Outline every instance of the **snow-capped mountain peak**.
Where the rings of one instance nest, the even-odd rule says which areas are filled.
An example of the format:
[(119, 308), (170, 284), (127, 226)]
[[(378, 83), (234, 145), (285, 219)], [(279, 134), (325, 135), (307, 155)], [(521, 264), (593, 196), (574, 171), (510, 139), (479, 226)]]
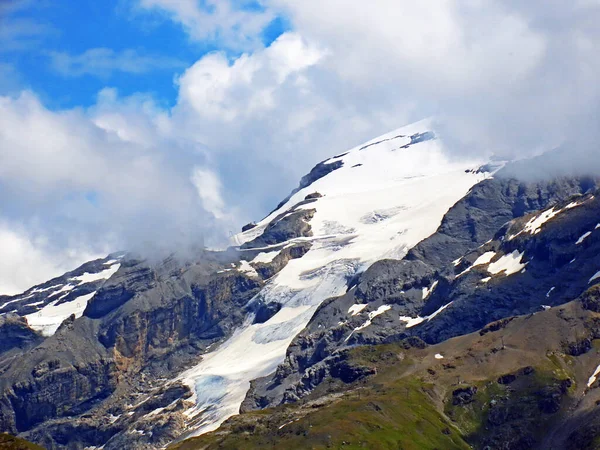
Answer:
[[(193, 389), (196, 407), (187, 413), (191, 417), (202, 415), (201, 423), (191, 435), (197, 435), (217, 428), (225, 419), (237, 413), (252, 380), (272, 373), (284, 359), (286, 350), (294, 336), (304, 328), (320, 304), (328, 298), (341, 295), (346, 291), (350, 279), (376, 261), (385, 258), (402, 259), (409, 249), (436, 231), (447, 211), (475, 185), (492, 174), (480, 169), (486, 162), (482, 160), (451, 161), (427, 120), (399, 129), (322, 162), (302, 180), (299, 188), (275, 210), (253, 228), (235, 236), (233, 240), (243, 254), (260, 254), (249, 262), (255, 265), (268, 254), (273, 258), (284, 248), (300, 243), (310, 243), (310, 249), (303, 257), (291, 261), (271, 280), (258, 296), (266, 304), (277, 304), (280, 309), (270, 320), (256, 325), (250, 318), (229, 340), (207, 355), (201, 363), (179, 377)], [(309, 224), (301, 235), (270, 244), (262, 236), (289, 218)]]

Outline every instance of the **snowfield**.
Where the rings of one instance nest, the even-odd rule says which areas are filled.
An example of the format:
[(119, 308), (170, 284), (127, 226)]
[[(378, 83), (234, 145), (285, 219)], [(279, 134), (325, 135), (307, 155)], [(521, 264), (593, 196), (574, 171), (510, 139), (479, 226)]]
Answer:
[(30, 327), (45, 336), (52, 336), (57, 330), (63, 321), (74, 314), (76, 319), (81, 317), (89, 301), (95, 295), (95, 292), (81, 296), (67, 302), (57, 305), (59, 299), (47, 305), (39, 311), (25, 316)]
[[(318, 193), (324, 196), (299, 208), (317, 209), (311, 221), (313, 236), (289, 241), (312, 241), (312, 248), (301, 258), (290, 261), (282, 271), (272, 278), (260, 294), (263, 301), (280, 303), (284, 307), (273, 317), (263, 324), (252, 324), (252, 317), (227, 341), (204, 357), (203, 361), (177, 378), (193, 388), (195, 407), (186, 412), (191, 421), (200, 418), (199, 422), (194, 422), (192, 437), (217, 429), (228, 418), (237, 413), (252, 380), (272, 373), (284, 360), (286, 350), (294, 337), (305, 327), (319, 305), (327, 298), (344, 294), (349, 280), (375, 262), (385, 258), (402, 259), (409, 249), (435, 232), (447, 211), (475, 185), (493, 174), (476, 171), (488, 161), (449, 159), (440, 142), (434, 138), (429, 121), (422, 121), (375, 139), (325, 163), (343, 162), (343, 166), (297, 192), (280, 208), (258, 223), (256, 227), (234, 237), (234, 244), (240, 245), (259, 236), (273, 219), (289, 211), (309, 194)], [(252, 262), (267, 261), (275, 255), (266, 249)], [(353, 305), (348, 314), (361, 314), (362, 305)], [(385, 307), (375, 313), (386, 313)], [(429, 318), (416, 318), (420, 323)]]

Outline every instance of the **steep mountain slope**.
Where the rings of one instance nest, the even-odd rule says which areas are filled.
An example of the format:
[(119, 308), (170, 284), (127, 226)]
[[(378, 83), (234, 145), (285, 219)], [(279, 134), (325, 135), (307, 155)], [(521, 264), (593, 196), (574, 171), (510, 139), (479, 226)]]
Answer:
[[(588, 176), (529, 182), (514, 179), (514, 164), (451, 159), (425, 121), (401, 129), (319, 163), (272, 213), (256, 224), (249, 224), (226, 251), (199, 250), (186, 261), (171, 257), (154, 264), (127, 253), (95, 261), (15, 297), (0, 297), (0, 382), (0, 428), (52, 449), (152, 449), (214, 430), (237, 412), (277, 406), (276, 413), (250, 413), (225, 424), (224, 431), (238, 446), (246, 425), (230, 430), (230, 425), (264, 418), (269, 422), (262, 445), (276, 438), (296, 447), (308, 433), (289, 423), (274, 437), (269, 427), (286, 417), (287, 404), (298, 402), (301, 417), (322, 406), (304, 405), (305, 400), (342, 406), (334, 412), (340, 420), (358, 407), (372, 409), (369, 403), (347, 401), (345, 392), (375, 373), (387, 383), (396, 372), (404, 378), (389, 392), (414, 392), (417, 403), (400, 404), (400, 398), (391, 396), (397, 404), (385, 419), (430, 424), (401, 433), (387, 422), (391, 445), (417, 443), (423, 448), (464, 448), (468, 444), (482, 442), (445, 409), (452, 375), (439, 380), (441, 391), (431, 394), (422, 386), (432, 364), (441, 364), (427, 345), (439, 345), (444, 359), (457, 335), (474, 346), (477, 334), (464, 337), (494, 321), (542, 311), (540, 317), (554, 317), (555, 307), (576, 299), (599, 279), (600, 209), (597, 180)], [(407, 352), (407, 359), (365, 365), (360, 347), (393, 344)], [(566, 322), (586, 330), (596, 311), (589, 308)], [(541, 372), (549, 369), (542, 355), (514, 344), (524, 358), (539, 358)], [(368, 426), (359, 437), (371, 447), (377, 436)], [(487, 337), (477, 344), (483, 353), (493, 351)], [(576, 380), (593, 370), (586, 361)], [(558, 336), (570, 334), (558, 320)], [(593, 348), (576, 339), (573, 348)], [(487, 378), (502, 376), (491, 366)], [(336, 388), (332, 403), (327, 395), (329, 387)], [(558, 348), (550, 337), (548, 350)], [(586, 339), (595, 340), (592, 326)]]

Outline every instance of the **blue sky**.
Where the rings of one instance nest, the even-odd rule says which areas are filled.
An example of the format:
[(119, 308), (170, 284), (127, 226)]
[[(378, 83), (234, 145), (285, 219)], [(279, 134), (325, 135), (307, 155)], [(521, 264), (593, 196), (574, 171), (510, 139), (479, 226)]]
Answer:
[[(1, 20), (6, 30), (4, 51), (0, 52), (1, 62), (10, 65), (19, 87), (34, 90), (49, 108), (56, 109), (92, 106), (96, 101), (97, 93), (106, 86), (116, 87), (121, 95), (126, 96), (141, 92), (152, 94), (156, 100), (164, 106), (173, 106), (177, 96), (176, 77), (204, 55), (212, 51), (226, 50), (232, 58), (239, 56), (241, 50), (227, 47), (217, 39), (196, 40), (191, 38), (180, 23), (170, 20), (168, 14), (160, 10), (142, 10), (133, 2), (121, 0), (104, 0), (100, 2), (91, 0), (9, 1), (7, 9)], [(82, 70), (80, 65), (59, 65), (60, 58), (80, 56), (95, 49), (102, 49), (102, 53), (113, 59), (125, 53), (124, 60), (129, 56), (144, 58), (143, 63), (138, 65), (137, 72), (116, 63), (112, 68)], [(262, 30), (260, 39), (266, 47), (288, 28), (284, 17), (276, 17)], [(261, 10), (258, 4), (252, 2), (242, 5), (247, 10)]]

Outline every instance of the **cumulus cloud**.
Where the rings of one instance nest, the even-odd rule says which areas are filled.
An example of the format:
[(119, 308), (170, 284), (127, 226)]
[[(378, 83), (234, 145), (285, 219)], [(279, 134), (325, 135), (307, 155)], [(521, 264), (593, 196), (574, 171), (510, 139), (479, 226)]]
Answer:
[(75, 77), (86, 75), (93, 75), (103, 77), (107, 77), (115, 72), (119, 72), (139, 75), (156, 70), (167, 71), (181, 68), (186, 65), (177, 59), (164, 56), (143, 54), (134, 49), (128, 49), (117, 51), (107, 48), (92, 48), (76, 56), (65, 52), (50, 52), (51, 64), (54, 70), (64, 76)]
[[(214, 195), (214, 190), (204, 193), (204, 187), (191, 182), (194, 164), (203, 164), (206, 168), (203, 175), (211, 176), (205, 156), (195, 148), (169, 140), (166, 129), (159, 125), (165, 119), (158, 109), (138, 98), (119, 100), (112, 91), (101, 94), (97, 107), (87, 110), (73, 110), (54, 112), (45, 108), (34, 94), (25, 91), (17, 97), (0, 97), (0, 179), (3, 188), (0, 192), (1, 216), (11, 223), (3, 228), (10, 231), (16, 228), (25, 230), (5, 238), (23, 251), (16, 250), (6, 256), (8, 263), (38, 273), (25, 280), (36, 278), (41, 282), (51, 268), (63, 268), (54, 261), (68, 248), (73, 249), (70, 255), (100, 254), (108, 250), (123, 249), (142, 252), (145, 256), (185, 250), (204, 243), (219, 244), (226, 242), (225, 217), (203, 208), (202, 195)], [(1, 272), (0, 281), (25, 287), (12, 272)], [(47, 264), (28, 265), (29, 258), (41, 259), (49, 255)], [(37, 239), (31, 240), (27, 234), (37, 222)], [(151, 134), (153, 140), (145, 138), (144, 130)]]
[(531, 149), (557, 145), (581, 131), (579, 125), (584, 117), (597, 110), (599, 98), (596, 80), (600, 69), (594, 50), (600, 40), (600, 30), (595, 25), (600, 18), (600, 4), (583, 0), (571, 2), (549, 1), (488, 1), (426, 0), (417, 2), (384, 0), (370, 2), (331, 0), (324, 2), (313, 0), (298, 2), (290, 0), (271, 0), (269, 4), (288, 15), (297, 32), (326, 46), (332, 55), (324, 63), (339, 79), (348, 81), (360, 102), (367, 96), (378, 99), (387, 94), (414, 106), (414, 117), (436, 114), (442, 120), (442, 131), (458, 151), (491, 151), (511, 156), (526, 153)]

